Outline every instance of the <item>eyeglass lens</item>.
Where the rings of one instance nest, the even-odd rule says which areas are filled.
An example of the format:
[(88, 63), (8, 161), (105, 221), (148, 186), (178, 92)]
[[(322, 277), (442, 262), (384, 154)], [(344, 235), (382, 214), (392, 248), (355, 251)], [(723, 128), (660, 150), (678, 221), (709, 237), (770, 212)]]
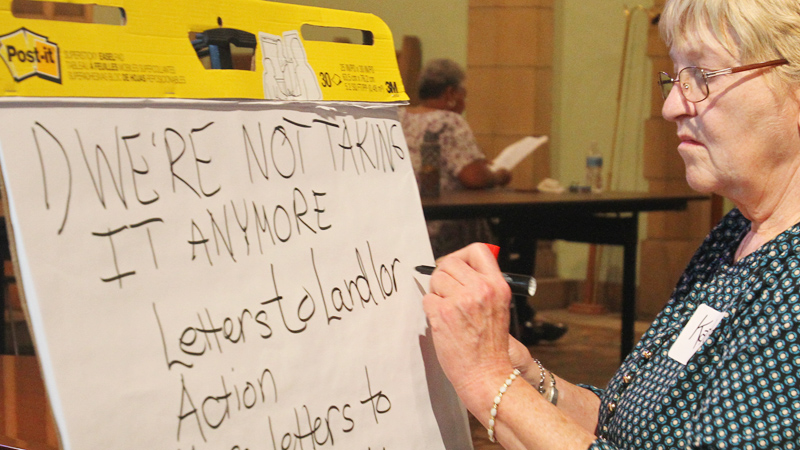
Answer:
[(682, 91), (687, 100), (694, 102), (700, 101), (704, 99), (708, 96), (708, 86), (702, 69), (695, 67), (686, 67), (680, 71), (679, 76), (678, 76)]
[(659, 75), (658, 83), (660, 87), (663, 100), (667, 98), (673, 86), (673, 80), (670, 75), (664, 72), (660, 72)]
[[(708, 86), (701, 68), (689, 66), (682, 69), (678, 75), (679, 88), (686, 99), (692, 102), (698, 102), (704, 100), (708, 95)], [(673, 87), (674, 81), (667, 73), (662, 72), (659, 76), (659, 84), (661, 88), (661, 92), (664, 99), (666, 99)]]

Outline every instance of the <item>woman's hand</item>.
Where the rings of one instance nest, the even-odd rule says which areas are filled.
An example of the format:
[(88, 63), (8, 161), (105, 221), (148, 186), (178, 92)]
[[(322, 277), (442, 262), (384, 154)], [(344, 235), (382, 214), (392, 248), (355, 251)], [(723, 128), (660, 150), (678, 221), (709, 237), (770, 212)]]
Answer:
[(483, 189), (506, 185), (511, 181), (512, 177), (511, 172), (505, 169), (492, 170), (487, 160), (476, 160), (464, 167), (457, 175), (459, 180), (463, 186), (469, 189)]
[(493, 171), (494, 181), (494, 186), (505, 186), (511, 182), (512, 176), (511, 172), (506, 169), (498, 169)]
[(484, 409), (486, 400), (494, 397), (498, 386), (513, 369), (509, 354), (509, 309), (511, 294), (509, 286), (502, 276), (494, 256), (484, 244), (473, 244), (439, 260), (437, 268), (431, 276), (430, 291), (423, 299), (424, 308), (430, 324), (437, 356), (446, 375), (469, 409), (471, 400), (480, 403), (480, 408)]
[(523, 345), (509, 336), (509, 311), (511, 292), (499, 269), (494, 257), (485, 244), (473, 244), (439, 260), (437, 268), (431, 276), (430, 291), (423, 299), (423, 305), (429, 321), (438, 360), (463, 403), (484, 426), (489, 427), (493, 400), (498, 394), (498, 389), (509, 377), (514, 368), (519, 368), (526, 380), (531, 376), (536, 382), (514, 382), (505, 393), (496, 417), (494, 431), (504, 448), (523, 449), (566, 448), (585, 449), (596, 439), (593, 433), (597, 421), (600, 399), (590, 391), (574, 386), (558, 378), (559, 400), (558, 408), (546, 401), (533, 386), (539, 383), (539, 368)]

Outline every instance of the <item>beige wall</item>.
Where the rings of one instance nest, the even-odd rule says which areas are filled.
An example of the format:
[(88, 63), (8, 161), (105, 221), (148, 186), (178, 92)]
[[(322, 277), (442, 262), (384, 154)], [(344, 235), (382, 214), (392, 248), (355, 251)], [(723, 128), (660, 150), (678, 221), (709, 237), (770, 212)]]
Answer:
[[(556, 172), (564, 182), (583, 181), (584, 161), (590, 142), (597, 141), (608, 167), (611, 150), (626, 22), (625, 5), (631, 3), (624, 0), (562, 0), (556, 2), (555, 51), (556, 59), (554, 137), (557, 143), (559, 157), (553, 162)], [(624, 96), (623, 122), (618, 133), (620, 143), (615, 164), (614, 184), (622, 183), (623, 187), (646, 189), (641, 177), (634, 177), (632, 172), (641, 170), (634, 161), (637, 152), (631, 148), (641, 144), (641, 123), (648, 116), (650, 87), (649, 66), (646, 56), (646, 38), (648, 18), (646, 12), (632, 10)], [(620, 165), (619, 156), (628, 156)], [(646, 7), (651, 6), (651, 2), (644, 2)], [(622, 170), (621, 164), (630, 170)]]
[[(553, 108), (554, 0), (470, 0), (468, 27), (467, 87), (469, 94), (467, 101), (467, 117), (479, 145), (490, 158), (495, 156), (507, 146), (529, 135), (553, 135)], [(511, 188), (532, 189), (538, 181), (551, 176), (550, 143), (547, 143), (514, 169)]]
[[(632, 3), (624, 0), (557, 0), (555, 10), (554, 112), (553, 139), (551, 150), (553, 176), (566, 185), (584, 180), (585, 160), (591, 142), (596, 141), (604, 160), (604, 176), (609, 179), (609, 170), (613, 165), (612, 188), (620, 190), (649, 190), (643, 175), (643, 123), (649, 115), (650, 103), (650, 64), (645, 52), (649, 17), (642, 9), (630, 7), (630, 24), (624, 11)], [(585, 277), (588, 245), (558, 242), (556, 246), (559, 276), (580, 279)], [(605, 246), (599, 276), (601, 280), (617, 281), (621, 280), (621, 249)], [(629, 32), (620, 120), (616, 135), (616, 147), (612, 161), (612, 149), (626, 26)], [(640, 3), (645, 8), (652, 7), (651, 0)]]

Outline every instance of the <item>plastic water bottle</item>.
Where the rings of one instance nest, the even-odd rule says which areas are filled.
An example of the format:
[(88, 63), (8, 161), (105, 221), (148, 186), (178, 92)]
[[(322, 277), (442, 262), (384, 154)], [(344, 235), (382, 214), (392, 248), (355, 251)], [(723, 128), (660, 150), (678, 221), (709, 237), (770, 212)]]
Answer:
[(440, 193), (440, 152), (439, 133), (428, 130), (425, 132), (420, 150), (421, 156), (421, 168), (419, 176), (419, 183), (420, 195), (423, 197), (437, 197)]
[(586, 159), (586, 184), (592, 193), (599, 193), (603, 191), (602, 169), (603, 163), (603, 159), (598, 150), (598, 146), (597, 142), (592, 142), (590, 145), (590, 149), (589, 154)]

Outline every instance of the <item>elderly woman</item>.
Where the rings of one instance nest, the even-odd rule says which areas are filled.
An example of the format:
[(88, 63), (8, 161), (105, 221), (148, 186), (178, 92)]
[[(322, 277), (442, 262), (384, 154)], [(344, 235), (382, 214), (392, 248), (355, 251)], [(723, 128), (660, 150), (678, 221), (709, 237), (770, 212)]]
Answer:
[(696, 191), (723, 194), (737, 206), (712, 231), (688, 265), (668, 303), (604, 390), (570, 384), (547, 371), (518, 342), (508, 338), (509, 289), (488, 249), (474, 244), (443, 259), (431, 279), (431, 293), (423, 298), (439, 360), (466, 407), (487, 427), (490, 437), (509, 449), (662, 448), (797, 448), (800, 444), (800, 213), (800, 3), (796, 0), (667, 0), (659, 25), (674, 64), (675, 75), (661, 74), (659, 84), (665, 98), (662, 115), (676, 124), (688, 182)]

